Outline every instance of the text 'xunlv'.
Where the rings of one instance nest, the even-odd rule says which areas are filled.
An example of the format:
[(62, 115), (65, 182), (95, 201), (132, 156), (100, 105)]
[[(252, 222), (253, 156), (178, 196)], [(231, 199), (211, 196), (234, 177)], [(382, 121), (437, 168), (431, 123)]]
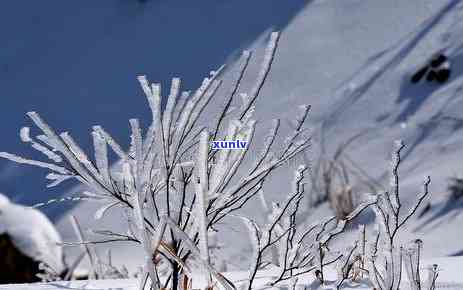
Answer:
[(246, 149), (247, 147), (247, 141), (235, 140), (231, 140), (233, 141), (211, 141), (211, 148), (214, 150), (220, 150), (224, 149), (228, 150), (233, 149)]

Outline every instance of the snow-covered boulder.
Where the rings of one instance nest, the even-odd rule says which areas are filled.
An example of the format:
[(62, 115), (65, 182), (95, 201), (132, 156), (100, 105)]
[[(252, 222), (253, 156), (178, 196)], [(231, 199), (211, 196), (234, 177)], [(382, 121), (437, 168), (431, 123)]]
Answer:
[[(35, 276), (25, 272), (38, 271), (38, 267), (39, 263), (43, 263), (52, 268), (55, 273), (62, 273), (65, 269), (62, 247), (59, 244), (61, 240), (60, 236), (54, 226), (45, 215), (36, 209), (19, 205), (13, 203), (4, 195), (0, 193), (0, 244), (3, 252), (0, 256), (0, 270), (6, 274), (9, 267), (18, 267), (22, 263), (23, 279), (37, 279)], [(8, 279), (11, 281), (0, 281), (1, 282), (19, 282), (21, 281), (12, 281), (20, 278), (4, 275), (2, 275), (3, 279)]]

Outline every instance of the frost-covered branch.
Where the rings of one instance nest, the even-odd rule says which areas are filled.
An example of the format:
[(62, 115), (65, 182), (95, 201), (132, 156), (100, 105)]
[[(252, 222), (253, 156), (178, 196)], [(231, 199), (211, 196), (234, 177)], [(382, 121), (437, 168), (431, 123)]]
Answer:
[(403, 251), (404, 259), (404, 264), (410, 285), (411, 290), (420, 290), (424, 289), (429, 290), (434, 290), (436, 285), (436, 281), (438, 276), (438, 269), (437, 265), (433, 265), (427, 269), (428, 273), (427, 281), (423, 281), (421, 274), (421, 259), (423, 243), (420, 239), (416, 239), (411, 246)]
[(338, 266), (338, 279), (337, 286), (336, 284), (337, 289), (341, 289), (342, 286), (345, 280), (349, 279), (349, 277), (351, 273), (354, 269), (354, 265), (356, 261), (354, 258), (355, 251), (357, 250), (358, 246), (357, 242), (354, 246), (347, 249), (347, 255), (343, 256), (340, 260), (340, 262)]
[(370, 246), (370, 251), (368, 265), (369, 276), (377, 289), (384, 290), (398, 290), (402, 279), (402, 266), (404, 261), (403, 248), (397, 245), (397, 234), (416, 212), (423, 201), (429, 194), (430, 176), (425, 178), (423, 191), (418, 197), (413, 206), (409, 209), (408, 213), (402, 213), (403, 204), (401, 199), (400, 190), (399, 169), (401, 161), (401, 153), (405, 146), (400, 140), (396, 145), (397, 147), (394, 151), (392, 156), (391, 173), (391, 190), (378, 195), (378, 202), (373, 206), (373, 210), (376, 216), (377, 231), (377, 235), (374, 241)]

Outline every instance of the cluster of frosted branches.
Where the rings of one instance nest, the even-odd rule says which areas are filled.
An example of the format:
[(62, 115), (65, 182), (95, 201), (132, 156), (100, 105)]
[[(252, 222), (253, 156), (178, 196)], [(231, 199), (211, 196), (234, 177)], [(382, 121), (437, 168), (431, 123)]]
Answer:
[[(275, 149), (280, 130), (280, 122), (275, 120), (255, 163), (248, 168), (243, 161), (251, 148), (255, 147), (253, 141), (256, 122), (253, 118), (254, 105), (269, 73), (276, 52), (279, 34), (272, 33), (255, 83), (248, 93), (240, 93), (241, 98), (236, 99), (251, 56), (247, 50), (242, 55), (236, 73), (231, 79), (230, 89), (225, 91), (225, 102), (210, 128), (201, 127), (199, 120), (213, 98), (217, 98), (223, 82), (220, 78), (223, 67), (212, 73), (192, 95), (187, 91), (182, 92), (180, 79), (173, 78), (165, 108), (161, 107), (161, 84), (151, 83), (143, 75), (138, 78), (152, 112), (152, 119), (148, 128), (144, 131), (138, 119), (130, 119), (131, 137), (131, 148), (125, 149), (101, 126), (93, 126), (94, 159), (90, 157), (67, 132), (57, 133), (35, 111), (27, 114), (41, 131), (41, 135), (32, 137), (28, 126), (20, 130), (21, 139), (46, 156), (49, 161), (37, 161), (2, 152), (0, 156), (16, 162), (41, 167), (51, 171), (46, 177), (52, 181), (50, 187), (70, 178), (76, 178), (89, 189), (84, 198), (101, 200), (105, 205), (94, 214), (99, 219), (110, 209), (118, 206), (130, 211), (128, 233), (99, 232), (107, 236), (107, 241), (135, 241), (141, 244), (146, 254), (141, 287), (149, 283), (154, 290), (169, 287), (177, 290), (182, 276), (188, 274), (188, 261), (193, 257), (200, 260), (212, 288), (214, 281), (228, 290), (232, 285), (211, 267), (208, 242), (208, 234), (223, 219), (238, 210), (261, 191), (267, 176), (273, 171), (305, 150), (310, 144), (304, 128), (310, 107), (304, 105), (297, 121), (298, 125), (285, 141), (283, 148)], [(242, 150), (212, 150), (208, 143), (217, 140), (240, 140), (248, 143), (248, 147)], [(171, 266), (166, 278), (161, 278), (158, 271), (161, 259), (168, 262)], [(108, 154), (111, 149), (120, 159), (115, 166), (110, 167)], [(242, 101), (237, 109), (232, 110), (232, 104), (236, 107), (237, 99)]]
[(374, 198), (365, 200), (350, 214), (344, 220), (338, 220), (335, 216), (328, 218), (324, 221), (307, 227), (299, 226), (297, 221), (301, 212), (299, 209), (301, 201), (305, 194), (304, 179), (307, 169), (304, 165), (296, 170), (293, 182), (292, 191), (281, 205), (274, 203), (270, 207), (262, 197), (263, 206), (269, 214), (267, 223), (260, 227), (255, 221), (242, 217), (249, 230), (254, 253), (248, 277), (246, 289), (251, 289), (253, 283), (257, 273), (261, 269), (272, 264), (278, 267), (280, 273), (269, 285), (275, 285), (279, 283), (310, 272), (314, 272), (321, 283), (324, 283), (324, 268), (343, 258), (344, 254), (328, 250), (329, 243), (336, 237), (344, 232), (348, 224), (364, 210), (376, 202)]
[[(402, 142), (396, 142), (397, 149), (393, 150), (391, 168), (391, 190), (382, 193), (371, 195), (371, 201), (370, 206), (376, 216), (374, 233), (368, 241), (365, 225), (361, 225), (358, 238), (353, 245), (345, 250), (345, 254), (338, 260), (338, 277), (337, 288), (340, 289), (346, 280), (355, 280), (363, 277), (364, 273), (368, 273), (368, 277), (377, 290), (400, 290), (403, 272), (403, 268), (405, 268), (409, 278), (412, 290), (424, 289), (420, 273), (420, 257), (422, 249), (422, 240), (416, 240), (413, 247), (405, 249), (398, 244), (398, 235), (407, 223), (416, 213), (423, 201), (429, 194), (430, 176), (425, 177), (423, 192), (417, 195), (417, 199), (407, 212), (403, 212), (402, 202), (399, 183), (399, 168), (401, 161), (401, 152), (405, 147)], [(426, 289), (434, 289), (437, 277), (437, 266), (433, 266), (430, 270)]]
[(378, 201), (374, 204), (372, 208), (376, 216), (376, 221), (377, 227), (375, 236), (370, 246), (369, 260), (367, 264), (368, 268), (369, 276), (376, 288), (380, 290), (398, 290), (402, 279), (403, 249), (397, 247), (397, 236), (399, 232), (415, 213), (422, 202), (429, 193), (430, 176), (427, 176), (424, 182), (424, 188), (422, 193), (418, 194), (418, 198), (414, 204), (407, 213), (402, 214), (402, 203), (400, 194), (399, 179), (399, 167), (401, 160), (401, 152), (404, 148), (403, 142), (397, 142), (397, 148), (392, 154), (391, 190), (378, 195)]

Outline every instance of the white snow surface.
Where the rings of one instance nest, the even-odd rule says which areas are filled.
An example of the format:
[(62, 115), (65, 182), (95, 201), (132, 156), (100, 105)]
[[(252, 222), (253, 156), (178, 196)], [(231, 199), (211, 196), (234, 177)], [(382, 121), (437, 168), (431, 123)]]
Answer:
[(15, 246), (25, 255), (37, 261), (43, 262), (59, 273), (65, 269), (63, 261), (63, 250), (59, 243), (62, 243), (61, 238), (55, 227), (43, 213), (36, 209), (15, 204), (9, 201), (7, 197), (0, 193), (0, 234), (8, 234)]
[[(75, 281), (62, 281), (46, 283), (23, 284), (9, 285), (0, 285), (0, 290), (50, 290), (67, 289), (82, 290), (86, 289), (90, 290), (105, 290), (109, 289), (126, 290), (134, 290), (139, 289), (138, 279), (114, 279), (112, 280), (97, 280)], [(436, 284), (436, 289), (445, 289), (450, 290), (463, 289), (463, 277), (459, 275), (459, 270), (463, 265), (462, 259), (452, 258), (446, 258), (442, 259), (431, 259), (423, 261), (426, 265), (437, 263), (441, 265), (448, 270), (440, 273), (438, 282)], [(272, 278), (278, 276), (278, 268), (258, 272), (256, 276), (255, 285), (257, 289), (288, 289), (288, 283), (282, 283), (281, 287), (270, 287), (266, 285)], [(312, 273), (299, 276), (296, 285), (296, 289), (316, 289), (319, 284)], [(236, 271), (234, 272), (226, 272), (222, 274), (237, 286), (237, 290), (242, 285), (248, 276), (248, 273), (244, 271)], [(322, 289), (336, 289), (336, 271), (332, 268), (327, 268), (325, 273), (326, 283)], [(343, 289), (354, 289), (365, 290), (374, 288), (367, 281), (359, 281), (357, 282), (345, 282)], [(196, 273), (193, 280), (192, 289), (205, 289), (206, 285), (206, 280), (201, 273)], [(401, 289), (410, 289), (407, 276), (405, 275), (402, 280)]]

